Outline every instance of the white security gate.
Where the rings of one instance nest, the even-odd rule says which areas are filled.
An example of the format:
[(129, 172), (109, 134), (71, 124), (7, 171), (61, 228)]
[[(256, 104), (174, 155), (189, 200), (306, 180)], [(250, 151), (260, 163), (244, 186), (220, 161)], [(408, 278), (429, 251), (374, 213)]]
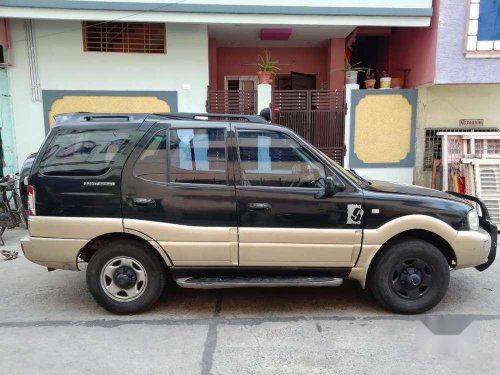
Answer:
[(450, 181), (449, 175), (455, 171), (461, 170), (465, 176), (466, 184), (466, 193), (477, 197), (483, 200), (489, 212), (491, 219), (495, 224), (500, 225), (500, 134), (497, 132), (489, 132), (477, 133), (471, 132), (440, 132), (437, 134), (443, 137), (442, 157), (443, 169), (443, 190), (453, 190), (455, 186)]

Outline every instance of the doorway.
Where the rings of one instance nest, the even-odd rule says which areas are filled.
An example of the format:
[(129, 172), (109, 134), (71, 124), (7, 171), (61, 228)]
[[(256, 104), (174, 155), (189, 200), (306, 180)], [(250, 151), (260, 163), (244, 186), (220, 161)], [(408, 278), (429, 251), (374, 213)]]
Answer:
[(290, 74), (284, 75), (277, 75), (275, 88), (278, 90), (316, 90), (316, 75), (312, 74), (308, 74), (296, 72), (291, 72)]

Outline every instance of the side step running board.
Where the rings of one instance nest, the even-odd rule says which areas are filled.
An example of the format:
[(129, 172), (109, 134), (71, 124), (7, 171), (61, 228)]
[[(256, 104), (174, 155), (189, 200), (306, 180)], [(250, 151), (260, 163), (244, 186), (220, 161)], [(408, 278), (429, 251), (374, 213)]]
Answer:
[(185, 288), (206, 289), (219, 289), (230, 288), (253, 287), (339, 287), (343, 282), (343, 278), (323, 277), (274, 277), (270, 276), (268, 277), (181, 277), (175, 279), (178, 285)]

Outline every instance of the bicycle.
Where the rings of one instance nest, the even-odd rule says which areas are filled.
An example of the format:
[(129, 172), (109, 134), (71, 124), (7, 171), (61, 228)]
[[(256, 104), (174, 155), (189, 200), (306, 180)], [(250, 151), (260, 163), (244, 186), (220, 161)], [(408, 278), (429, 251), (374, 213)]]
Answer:
[(0, 207), (0, 246), (6, 245), (3, 239), (3, 235), (6, 229), (10, 229), (18, 227), (27, 228), (27, 221), (28, 223), (27, 213), (22, 203), (19, 191), (19, 175), (17, 174), (12, 178), (9, 176), (2, 177), (0, 180), (0, 192), (1, 196)]

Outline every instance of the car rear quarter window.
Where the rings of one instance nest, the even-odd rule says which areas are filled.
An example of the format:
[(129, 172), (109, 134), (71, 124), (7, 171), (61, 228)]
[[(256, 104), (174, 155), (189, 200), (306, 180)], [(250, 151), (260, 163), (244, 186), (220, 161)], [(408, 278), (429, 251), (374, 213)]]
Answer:
[(53, 138), (41, 157), (39, 167), (40, 172), (45, 175), (64, 176), (97, 176), (106, 173), (115, 162), (120, 155), (128, 154), (129, 150), (127, 146), (130, 142), (131, 135), (129, 131), (123, 130), (82, 130), (66, 129), (58, 132)]

